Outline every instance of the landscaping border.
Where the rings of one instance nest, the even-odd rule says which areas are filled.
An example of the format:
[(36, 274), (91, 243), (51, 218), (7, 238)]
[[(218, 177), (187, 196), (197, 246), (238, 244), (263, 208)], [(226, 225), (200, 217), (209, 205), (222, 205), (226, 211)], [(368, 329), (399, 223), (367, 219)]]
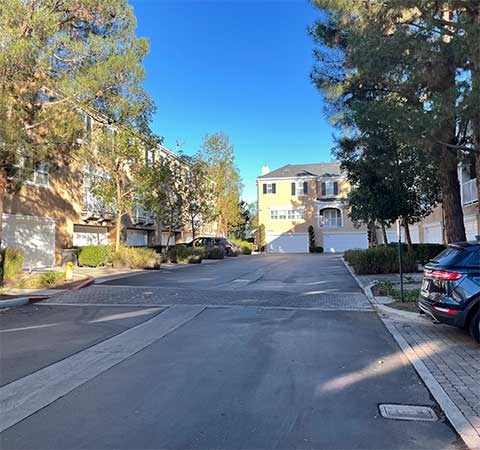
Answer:
[(423, 361), (419, 359), (410, 345), (395, 328), (388, 317), (384, 317), (381, 315), (394, 316), (398, 316), (402, 319), (420, 321), (413, 312), (399, 311), (384, 305), (377, 304), (371, 291), (372, 282), (364, 287), (346, 261), (342, 258), (344, 265), (372, 304), (380, 319), (388, 331), (397, 343), (431, 394), (444, 412), (450, 422), (470, 450), (480, 450), (480, 437), (473, 427), (439, 383)]

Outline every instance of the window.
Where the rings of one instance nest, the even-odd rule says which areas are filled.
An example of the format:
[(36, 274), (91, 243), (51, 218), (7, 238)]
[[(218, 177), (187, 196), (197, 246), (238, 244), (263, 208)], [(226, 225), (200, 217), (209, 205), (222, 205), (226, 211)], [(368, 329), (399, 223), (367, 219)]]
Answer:
[(275, 194), (276, 192), (276, 183), (265, 183), (267, 184), (263, 184), (263, 194)]
[(49, 177), (48, 168), (47, 164), (43, 163), (38, 165), (34, 171), (30, 180), (29, 181), (34, 184), (41, 186), (48, 186), (49, 184)]
[(320, 226), (326, 228), (337, 228), (342, 227), (342, 220), (341, 211), (337, 209), (333, 208), (322, 209), (319, 213), (320, 215)]
[(304, 208), (286, 208), (284, 209), (274, 209), (270, 210), (270, 216), (271, 220), (287, 220), (291, 221), (296, 220), (304, 220)]
[(291, 192), (292, 196), (301, 196), (308, 195), (308, 182), (306, 181), (299, 181), (297, 182), (292, 182), (291, 185)]
[(339, 191), (338, 186), (338, 182), (336, 181), (328, 181), (326, 182), (322, 182), (322, 196), (334, 196), (338, 195)]
[(153, 165), (155, 161), (155, 154), (154, 150), (153, 150), (149, 149), (151, 150), (146, 150), (145, 153), (146, 165), (149, 166)]

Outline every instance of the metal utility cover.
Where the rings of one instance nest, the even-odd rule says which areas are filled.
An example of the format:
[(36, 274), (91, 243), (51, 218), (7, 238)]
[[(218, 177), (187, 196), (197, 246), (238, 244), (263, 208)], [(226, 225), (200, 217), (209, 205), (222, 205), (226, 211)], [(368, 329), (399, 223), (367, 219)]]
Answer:
[(438, 417), (432, 408), (423, 406), (407, 405), (385, 404), (381, 404), (379, 407), (380, 412), (383, 417), (389, 419), (403, 420), (424, 421), (437, 421)]

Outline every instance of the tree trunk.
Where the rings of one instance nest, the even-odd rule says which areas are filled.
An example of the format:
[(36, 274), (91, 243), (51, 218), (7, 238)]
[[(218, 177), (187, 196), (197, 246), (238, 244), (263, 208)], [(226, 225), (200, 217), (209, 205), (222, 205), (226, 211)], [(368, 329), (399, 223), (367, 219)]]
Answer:
[(407, 244), (407, 248), (409, 253), (413, 253), (413, 251), (414, 251), (410, 233), (408, 221), (404, 219), (403, 220), (403, 226), (405, 233), (405, 240)]
[(118, 252), (120, 247), (120, 243), (122, 223), (122, 217), (123, 213), (119, 207), (120, 204), (121, 206), (121, 189), (120, 182), (117, 181), (116, 186), (116, 200), (117, 208), (116, 212), (117, 214), (115, 230), (115, 252)]
[(0, 250), (3, 246), (3, 239), (2, 241), (3, 236), (2, 232), (3, 220), (3, 212), (4, 198), (6, 193), (7, 181), (7, 176), (5, 172), (4, 171), (0, 171)]
[(448, 148), (444, 146), (441, 153), (442, 157), (440, 161), (440, 180), (442, 195), (442, 202), (444, 213), (446, 243), (461, 242), (466, 240), (466, 236), (463, 211), (461, 202), (460, 185), (458, 177), (457, 157), (455, 153)]
[(193, 217), (191, 219), (191, 226), (192, 236), (192, 240), (194, 240), (196, 236), (195, 235), (195, 221)]
[(383, 222), (382, 221), (381, 226), (382, 233), (384, 244), (387, 245), (388, 243), (388, 238), (386, 230), (385, 223)]
[(378, 244), (376, 232), (376, 226), (374, 221), (370, 221), (368, 224), (369, 235), (370, 237), (369, 242), (369, 246), (372, 247), (376, 247)]
[(168, 256), (170, 246), (170, 242), (172, 231), (172, 224), (170, 223), (169, 225), (167, 239), (166, 247), (165, 247), (167, 258)]

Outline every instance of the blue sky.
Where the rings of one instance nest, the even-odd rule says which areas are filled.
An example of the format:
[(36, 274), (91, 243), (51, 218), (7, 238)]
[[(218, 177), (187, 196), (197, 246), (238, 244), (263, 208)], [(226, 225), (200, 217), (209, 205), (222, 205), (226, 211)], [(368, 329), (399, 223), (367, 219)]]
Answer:
[(182, 150), (190, 154), (197, 152), (205, 134), (223, 131), (230, 137), (244, 184), (243, 198), (248, 202), (256, 200), (255, 180), (264, 164), (273, 169), (289, 163), (306, 163), (331, 161), (330, 149), (333, 145), (332, 130), (323, 111), (322, 98), (310, 81), (309, 74), (314, 61), (312, 54), (313, 44), (305, 29), (320, 15), (306, 0), (130, 0), (138, 20), (137, 35), (150, 39), (151, 49), (145, 63), (147, 74), (145, 86), (158, 107), (153, 126), (154, 131), (165, 138), (165, 145), (175, 151), (177, 141), (183, 143)]

